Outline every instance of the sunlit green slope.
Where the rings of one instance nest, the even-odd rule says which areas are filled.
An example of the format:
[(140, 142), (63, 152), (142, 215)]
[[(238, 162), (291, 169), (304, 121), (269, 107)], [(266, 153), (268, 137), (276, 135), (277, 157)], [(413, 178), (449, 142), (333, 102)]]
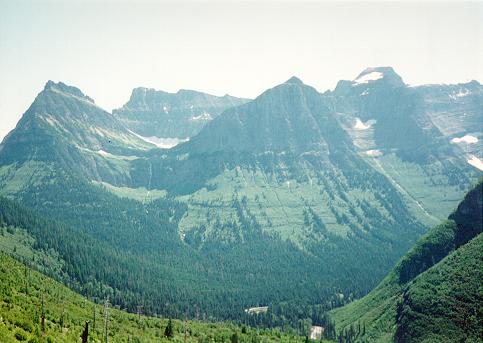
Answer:
[[(22, 341), (35, 342), (79, 342), (86, 320), (90, 321), (89, 342), (100, 342), (103, 336), (104, 316), (104, 306), (96, 304), (71, 291), (66, 287), (0, 252), (0, 342), (5, 343)], [(231, 324), (173, 320), (174, 337), (170, 339), (165, 337), (165, 330), (169, 320), (132, 314), (113, 308), (108, 308), (108, 334), (109, 342), (184, 342), (186, 333), (186, 342), (231, 342), (234, 334), (239, 342), (303, 342), (303, 338), (276, 331), (267, 331), (235, 326)], [(42, 297), (45, 316), (44, 331), (41, 323), (42, 311)]]

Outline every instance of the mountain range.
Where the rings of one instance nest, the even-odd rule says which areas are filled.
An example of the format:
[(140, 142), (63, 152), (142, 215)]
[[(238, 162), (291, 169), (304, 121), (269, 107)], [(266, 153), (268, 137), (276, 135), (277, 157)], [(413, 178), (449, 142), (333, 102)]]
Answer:
[(182, 140), (195, 135), (209, 122), (218, 116), (226, 109), (246, 103), (250, 100), (238, 98), (227, 95), (219, 97), (204, 93), (190, 90), (180, 90), (176, 93), (171, 93), (140, 87), (134, 89), (128, 102), (122, 107), (113, 111), (113, 115), (126, 127), (145, 137), (161, 137)]
[(481, 141), (483, 137), (483, 86), (476, 81), (455, 85), (407, 86), (390, 66), (364, 69), (353, 81), (340, 81), (334, 90), (321, 93), (294, 77), (249, 100), (229, 96), (217, 97), (194, 91), (164, 92), (143, 88), (134, 88), (130, 101), (112, 114), (98, 107), (92, 99), (75, 87), (49, 81), (16, 126), (0, 145), (0, 195), (16, 200), (62, 226), (66, 241), (83, 237), (74, 257), (69, 246), (33, 229), (27, 232), (42, 250), (53, 249), (62, 269), (45, 271), (80, 292), (101, 298), (109, 294), (119, 305), (133, 311), (141, 302), (148, 312), (180, 317), (184, 315), (253, 321), (243, 310), (260, 304), (279, 309), (270, 320), (278, 325), (288, 313), (283, 304), (315, 306), (325, 310), (368, 294), (398, 260), (429, 228), (447, 217), (482, 174)]

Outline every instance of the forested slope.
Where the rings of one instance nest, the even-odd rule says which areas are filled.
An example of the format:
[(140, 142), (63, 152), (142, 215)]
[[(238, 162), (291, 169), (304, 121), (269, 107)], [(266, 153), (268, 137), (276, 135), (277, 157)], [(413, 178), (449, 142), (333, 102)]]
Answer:
[[(331, 316), (347, 341), (374, 342), (389, 342), (393, 341), (412, 342), (411, 333), (405, 328), (413, 328), (415, 336), (421, 336), (421, 330), (425, 333), (424, 325), (417, 330), (418, 325), (424, 322), (429, 312), (434, 311), (434, 315), (442, 328), (454, 326), (459, 328), (459, 333), (474, 330), (472, 306), (481, 306), (481, 273), (470, 269), (475, 267), (480, 270), (483, 268), (481, 254), (475, 252), (474, 246), (481, 242), (482, 222), (482, 180), (476, 187), (467, 194), (454, 213), (450, 215), (447, 221), (433, 228), (401, 259), (393, 270), (376, 288), (363, 298), (331, 312)], [(464, 294), (463, 298), (448, 302), (447, 289)], [(450, 280), (457, 279), (461, 273), (462, 279), (466, 278), (465, 287), (458, 283), (451, 284)], [(421, 289), (428, 285), (430, 279), (434, 290), (429, 294)], [(435, 327), (435, 322), (428, 321), (427, 335), (431, 333), (429, 326)], [(442, 336), (449, 335), (453, 329), (441, 330)], [(473, 299), (474, 303), (464, 305), (468, 297)], [(461, 313), (453, 311), (456, 305), (461, 307)], [(417, 325), (413, 321), (416, 316), (422, 321)], [(354, 328), (359, 326), (363, 329), (358, 333)], [(460, 315), (465, 319), (456, 324)], [(449, 255), (445, 262), (439, 262)], [(416, 315), (418, 311), (422, 311), (421, 316)], [(480, 294), (473, 298), (472, 294)], [(422, 307), (428, 307), (425, 311)]]
[[(0, 252), (0, 342), (7, 343), (26, 341), (33, 343), (50, 343), (81, 342), (80, 337), (84, 330), (85, 321), (89, 319), (89, 342), (98, 342), (105, 341), (105, 329), (106, 324), (104, 306), (96, 304), (73, 292), (66, 287), (4, 254)], [(109, 342), (230, 342), (303, 342), (304, 338), (279, 331), (259, 330), (229, 324), (174, 320), (172, 322), (172, 337), (165, 336), (168, 319), (164, 318), (147, 317), (143, 315), (131, 314), (108, 306), (107, 329)]]

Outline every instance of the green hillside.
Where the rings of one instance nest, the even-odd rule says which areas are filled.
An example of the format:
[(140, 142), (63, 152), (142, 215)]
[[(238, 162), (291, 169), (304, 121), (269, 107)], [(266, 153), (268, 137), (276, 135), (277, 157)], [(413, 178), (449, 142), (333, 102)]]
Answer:
[[(474, 299), (474, 303), (481, 308), (481, 286), (477, 285), (481, 277), (477, 274), (468, 274), (467, 270), (474, 264), (481, 270), (482, 260), (479, 254), (471, 254), (474, 245), (481, 241), (482, 223), (482, 181), (468, 193), (456, 211), (443, 223), (433, 228), (403, 257), (389, 274), (376, 288), (363, 298), (331, 312), (331, 316), (338, 330), (347, 332), (360, 325), (363, 329), (356, 340), (362, 342), (393, 342), (396, 331), (401, 342), (414, 342), (405, 338), (409, 333), (403, 327), (414, 327), (415, 316), (424, 322), (425, 311), (419, 316), (416, 312), (423, 309), (412, 302), (413, 298), (422, 303), (430, 296), (434, 305), (446, 304), (442, 306), (435, 306), (434, 311), (447, 311), (446, 316), (450, 317), (459, 316), (458, 312), (451, 312), (455, 304), (449, 304), (446, 290), (453, 286), (455, 292), (464, 292), (466, 297), (476, 292), (480, 296)], [(457, 284), (448, 284), (449, 280), (459, 277), (460, 273), (469, 279), (464, 289)], [(424, 289), (429, 279), (434, 288), (430, 295)], [(449, 319), (440, 318), (439, 326), (451, 325)], [(465, 301), (456, 300), (458, 306), (463, 306)], [(425, 331), (424, 326), (420, 326), (419, 330)], [(460, 325), (474, 325), (465, 322)], [(473, 239), (471, 246), (467, 242)], [(456, 269), (449, 269), (453, 264)], [(472, 306), (471, 302), (465, 306)], [(427, 302), (424, 306), (430, 307)], [(422, 332), (416, 332), (418, 336)]]
[(477, 237), (452, 253), (436, 265), (413, 280), (403, 295), (403, 299), (398, 308), (397, 327), (395, 341), (401, 343), (436, 342), (483, 342), (483, 289), (482, 285), (483, 275), (483, 235), (479, 233)]
[[(96, 304), (73, 292), (61, 284), (27, 267), (23, 264), (0, 252), (0, 342), (7, 343), (22, 341), (29, 342), (81, 342), (80, 336), (84, 329), (84, 322), (89, 319), (89, 342), (101, 342), (103, 336), (104, 314), (104, 306)], [(115, 308), (108, 308), (108, 337), (111, 342), (234, 342), (234, 334), (238, 342), (303, 342), (305, 338), (273, 330), (259, 330), (222, 323), (215, 324), (206, 322), (173, 320), (173, 337), (169, 340), (164, 334), (169, 320), (128, 313)], [(41, 323), (42, 311), (45, 315), (44, 330)], [(42, 309), (42, 298), (44, 304)]]

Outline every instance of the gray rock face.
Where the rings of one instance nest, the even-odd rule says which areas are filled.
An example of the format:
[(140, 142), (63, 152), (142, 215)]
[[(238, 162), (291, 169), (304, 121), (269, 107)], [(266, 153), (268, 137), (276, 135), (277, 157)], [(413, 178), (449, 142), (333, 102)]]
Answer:
[(177, 138), (184, 139), (195, 135), (209, 122), (226, 109), (245, 103), (250, 100), (233, 97), (228, 95), (220, 97), (190, 90), (181, 90), (176, 93), (171, 93), (140, 87), (133, 90), (130, 100), (121, 108), (113, 111), (113, 114), (129, 129), (143, 136), (149, 137), (153, 136), (163, 138)]
[[(422, 163), (455, 155), (464, 156), (460, 146), (451, 141), (455, 137), (460, 138), (468, 134), (478, 138), (483, 130), (483, 105), (482, 86), (476, 81), (458, 85), (433, 85), (414, 87), (407, 86), (392, 68), (368, 68), (353, 81), (340, 81), (334, 92), (324, 93), (325, 102), (336, 112), (348, 128), (354, 128), (360, 131), (370, 129), (372, 142), (360, 142), (366, 148), (371, 147), (382, 151), (395, 152), (406, 160)], [(479, 144), (472, 144), (469, 152), (478, 150)]]
[(331, 110), (325, 106), (319, 93), (313, 88), (304, 84), (298, 79), (294, 77), (286, 82), (268, 90), (251, 102), (228, 110), (221, 116), (208, 125), (199, 135), (194, 137), (189, 144), (189, 148), (199, 152), (230, 151), (258, 153), (275, 152), (289, 152), (300, 153), (314, 151), (318, 153), (327, 153), (329, 144), (341, 146), (348, 143), (348, 137), (337, 121)]
[(433, 125), (438, 129), (448, 142), (458, 145), (467, 154), (471, 154), (480, 155), (483, 148), (483, 86), (475, 80), (464, 84), (448, 85), (426, 85), (413, 88), (423, 99), (424, 107), (424, 111), (429, 117)]
[[(113, 183), (121, 182), (127, 182), (129, 176), (123, 171), (112, 163), (115, 159), (120, 160), (138, 155), (155, 146), (144, 141), (129, 131), (109, 113), (97, 106), (91, 98), (83, 94), (78, 88), (59, 83), (48, 81), (12, 132), (5, 138), (0, 147), (0, 165), (16, 164), (18, 166), (29, 162), (60, 165), (62, 170), (68, 173), (78, 173), (94, 180), (108, 180)], [(106, 162), (106, 157), (111, 157), (111, 162)]]

